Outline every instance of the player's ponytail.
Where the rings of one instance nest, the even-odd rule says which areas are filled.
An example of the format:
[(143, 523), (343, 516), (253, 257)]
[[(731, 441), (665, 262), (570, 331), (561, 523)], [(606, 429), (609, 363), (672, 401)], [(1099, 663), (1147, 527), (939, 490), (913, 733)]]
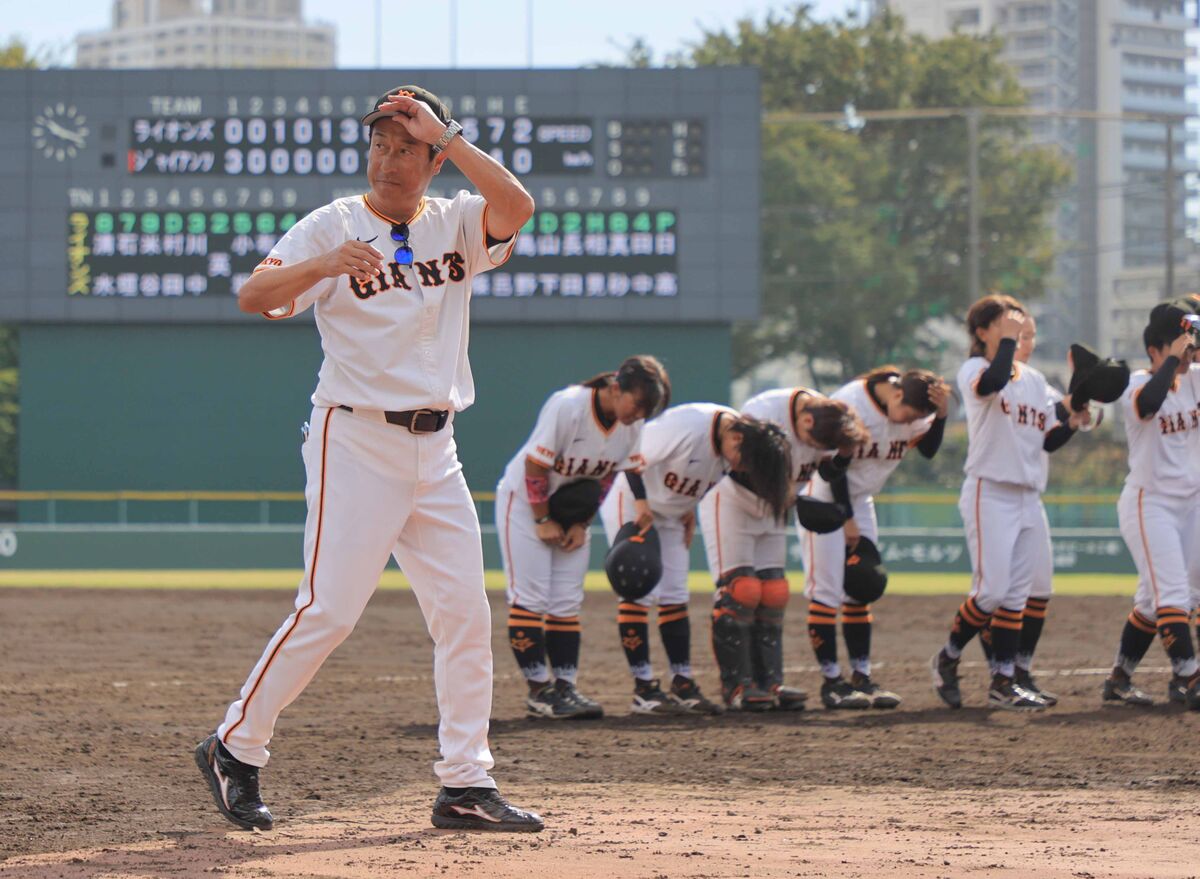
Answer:
[(601, 373), (581, 383), (585, 387), (601, 389), (615, 382), (621, 391), (633, 393), (640, 401), (648, 419), (654, 417), (669, 405), (671, 390), (669, 377), (665, 368), (656, 358), (650, 355), (635, 355), (626, 359), (617, 371)]
[(814, 443), (824, 449), (831, 450), (861, 445), (869, 441), (870, 435), (860, 416), (844, 402), (822, 397), (809, 398), (802, 410), (813, 418), (813, 424), (809, 431)]
[(792, 498), (792, 467), (790, 445), (785, 433), (775, 425), (744, 414), (729, 428), (741, 436), (738, 473), (753, 493), (762, 500), (777, 522), (784, 523)]
[(988, 327), (1006, 312), (1012, 310), (1027, 314), (1027, 309), (1016, 298), (1003, 294), (990, 294), (979, 299), (970, 307), (966, 320), (966, 328), (970, 341), (970, 356), (985, 356), (986, 344), (978, 338), (977, 331)]

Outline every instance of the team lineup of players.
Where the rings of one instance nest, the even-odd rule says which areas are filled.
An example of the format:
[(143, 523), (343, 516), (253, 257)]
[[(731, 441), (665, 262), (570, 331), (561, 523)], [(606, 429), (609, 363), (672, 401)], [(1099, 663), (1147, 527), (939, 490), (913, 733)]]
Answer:
[[(496, 524), (507, 584), (509, 644), (529, 688), (525, 706), (530, 716), (554, 719), (600, 717), (604, 709), (576, 687), (590, 520), (599, 514), (610, 546), (646, 560), (654, 585), (630, 592), (608, 571), (618, 595), (617, 630), (634, 682), (631, 711), (646, 714), (685, 714), (804, 709), (807, 694), (783, 683), (783, 626), (790, 590), (785, 571), (788, 529), (793, 522), (803, 550), (808, 633), (821, 673), (820, 701), (829, 709), (895, 708), (902, 699), (871, 677), (872, 605), (885, 586), (846, 576), (855, 564), (879, 562), (874, 498), (911, 448), (932, 459), (941, 444), (953, 393), (947, 382), (930, 371), (881, 366), (827, 396), (803, 387), (763, 391), (739, 410), (709, 402), (670, 406), (670, 377), (657, 359), (643, 354), (626, 359), (618, 370), (557, 391), (544, 404), (529, 438), (510, 461), (497, 489)], [(1022, 302), (992, 294), (973, 304), (965, 321), (971, 351), (955, 380), (968, 425), (968, 454), (959, 506), (972, 565), (971, 591), (954, 616), (946, 642), (930, 661), (933, 687), (948, 707), (962, 707), (958, 667), (965, 646), (978, 634), (991, 671), (986, 703), (993, 708), (1036, 711), (1055, 705), (1058, 697), (1039, 686), (1031, 672), (1053, 588), (1050, 532), (1041, 497), (1047, 486), (1049, 455), (1093, 422), (1094, 402), (1121, 402), (1131, 468), (1118, 504), (1120, 528), (1139, 572), (1136, 597), (1101, 695), (1104, 702), (1143, 706), (1154, 701), (1132, 683), (1132, 675), (1158, 633), (1172, 665), (1168, 699), (1200, 711), (1200, 676), (1189, 621), (1200, 600), (1200, 366), (1200, 298), (1190, 297), (1154, 306), (1143, 334), (1150, 369), (1134, 371), (1073, 345), (1073, 377), (1066, 397), (1029, 364), (1036, 340), (1035, 322)], [(711, 698), (701, 692), (692, 669), (688, 593), (689, 546), (699, 528), (715, 588), (710, 634), (722, 690)], [(669, 668), (668, 686), (656, 679), (650, 657), (650, 611), (653, 606)], [(837, 630), (839, 613), (850, 673), (839, 664)]]

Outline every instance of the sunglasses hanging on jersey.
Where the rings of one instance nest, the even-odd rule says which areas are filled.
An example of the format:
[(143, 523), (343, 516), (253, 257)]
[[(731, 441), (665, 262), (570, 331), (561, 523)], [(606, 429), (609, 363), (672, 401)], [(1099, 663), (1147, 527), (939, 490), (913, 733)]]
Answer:
[(391, 231), (391, 239), (399, 245), (394, 254), (394, 259), (397, 264), (403, 266), (412, 266), (414, 261), (414, 253), (409, 242), (409, 229), (406, 223), (392, 224)]

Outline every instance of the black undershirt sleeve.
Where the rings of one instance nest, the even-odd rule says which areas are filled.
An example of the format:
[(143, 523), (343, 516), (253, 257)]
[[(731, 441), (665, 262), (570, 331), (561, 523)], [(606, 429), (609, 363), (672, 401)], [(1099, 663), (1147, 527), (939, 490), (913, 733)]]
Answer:
[(627, 481), (633, 495), (636, 500), (646, 500), (646, 491), (642, 475), (632, 470), (627, 470), (625, 473)]
[(1139, 418), (1146, 419), (1157, 413), (1165, 401), (1167, 394), (1171, 387), (1179, 365), (1179, 359), (1173, 355), (1167, 357), (1149, 381), (1142, 387), (1137, 399), (1137, 410)]
[(1012, 371), (1016, 347), (1016, 339), (1004, 338), (1000, 340), (996, 355), (980, 378), (976, 386), (976, 393), (981, 397), (989, 396), (1003, 389), (1010, 379)]
[(844, 470), (840, 475), (829, 481), (834, 502), (841, 506), (847, 518), (853, 518), (853, 509), (851, 505), (848, 487), (848, 480)]
[(939, 417), (932, 422), (929, 429), (921, 438), (916, 445), (919, 452), (928, 459), (932, 459), (939, 449), (944, 437), (946, 419)]

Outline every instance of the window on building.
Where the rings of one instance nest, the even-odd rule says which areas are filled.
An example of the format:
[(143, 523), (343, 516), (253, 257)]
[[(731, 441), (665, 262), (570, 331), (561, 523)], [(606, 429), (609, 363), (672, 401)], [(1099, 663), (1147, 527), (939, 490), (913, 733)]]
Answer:
[(978, 7), (969, 8), (951, 11), (947, 17), (948, 27), (952, 30), (960, 28), (971, 28), (978, 27), (981, 22), (981, 12)]

